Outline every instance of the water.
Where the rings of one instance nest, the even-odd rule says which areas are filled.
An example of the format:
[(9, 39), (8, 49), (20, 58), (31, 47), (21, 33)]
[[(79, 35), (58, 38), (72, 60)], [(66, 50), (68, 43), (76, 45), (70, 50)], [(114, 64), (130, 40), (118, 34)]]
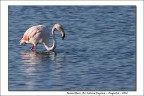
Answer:
[[(9, 90), (98, 90), (102, 90), (106, 91), (115, 90), (127, 90), (129, 91), (136, 90), (136, 46), (135, 42), (136, 34), (136, 6), (9, 6), (9, 11), (8, 16), (9, 22), (9, 37), (8, 72), (8, 84)], [(57, 47), (54, 52), (47, 53), (43, 45), (38, 45), (37, 53), (36, 54), (32, 51), (29, 50), (31, 46), (30, 44), (23, 46), (19, 45), (19, 42), (23, 35), (23, 34), (29, 27), (40, 24), (47, 25), (50, 31), (53, 26), (56, 22), (61, 23), (65, 31), (66, 36), (65, 40), (61, 40), (61, 34), (56, 31)], [(52, 46), (52, 38), (50, 38), (51, 44)]]

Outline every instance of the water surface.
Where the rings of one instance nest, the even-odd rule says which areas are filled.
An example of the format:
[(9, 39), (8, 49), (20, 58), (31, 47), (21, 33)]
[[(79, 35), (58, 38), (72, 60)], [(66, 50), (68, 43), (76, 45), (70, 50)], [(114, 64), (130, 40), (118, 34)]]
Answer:
[[(113, 90), (125, 90), (129, 91), (136, 90), (136, 50), (135, 46), (136, 27), (136, 6), (9, 6), (9, 11), (8, 16), (9, 22), (9, 37), (8, 72), (8, 84), (9, 90), (74, 90)], [(19, 42), (22, 37), (24, 33), (29, 27), (40, 24), (46, 25), (50, 31), (53, 26), (56, 22), (61, 23), (65, 31), (66, 36), (65, 40), (61, 40), (61, 34), (58, 32), (56, 32), (57, 47), (54, 52), (46, 53), (46, 50), (43, 45), (38, 45), (36, 54), (28, 49), (32, 46), (29, 44), (20, 47)], [(52, 38), (50, 38), (50, 42), (52, 46)]]

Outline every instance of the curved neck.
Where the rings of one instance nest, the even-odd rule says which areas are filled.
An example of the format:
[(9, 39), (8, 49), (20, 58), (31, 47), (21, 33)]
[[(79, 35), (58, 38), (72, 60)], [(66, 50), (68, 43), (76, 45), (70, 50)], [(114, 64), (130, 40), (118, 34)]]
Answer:
[(53, 51), (56, 47), (56, 42), (55, 38), (55, 34), (54, 30), (56, 29), (52, 29), (52, 37), (53, 43), (52, 47), (49, 48), (50, 51)]

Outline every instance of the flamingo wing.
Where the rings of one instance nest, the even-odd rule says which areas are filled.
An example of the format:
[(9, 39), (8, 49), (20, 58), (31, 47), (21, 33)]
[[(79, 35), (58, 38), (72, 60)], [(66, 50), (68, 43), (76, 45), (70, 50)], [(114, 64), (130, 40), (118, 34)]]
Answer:
[(41, 32), (45, 31), (45, 26), (43, 25), (36, 25), (38, 26), (34, 26), (28, 29), (24, 34), (22, 39), (26, 41), (29, 41), (30, 39), (35, 37), (35, 38), (39, 37), (37, 36), (40, 35)]

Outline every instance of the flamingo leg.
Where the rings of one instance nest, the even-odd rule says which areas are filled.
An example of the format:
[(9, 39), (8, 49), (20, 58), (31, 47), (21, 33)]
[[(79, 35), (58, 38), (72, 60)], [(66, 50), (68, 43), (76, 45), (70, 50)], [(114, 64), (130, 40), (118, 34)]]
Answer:
[(30, 50), (33, 50), (34, 49), (34, 45), (33, 44)]
[(36, 53), (36, 46), (33, 45), (33, 49)]
[(30, 50), (34, 50), (36, 53), (36, 46), (34, 45), (33, 44)]

